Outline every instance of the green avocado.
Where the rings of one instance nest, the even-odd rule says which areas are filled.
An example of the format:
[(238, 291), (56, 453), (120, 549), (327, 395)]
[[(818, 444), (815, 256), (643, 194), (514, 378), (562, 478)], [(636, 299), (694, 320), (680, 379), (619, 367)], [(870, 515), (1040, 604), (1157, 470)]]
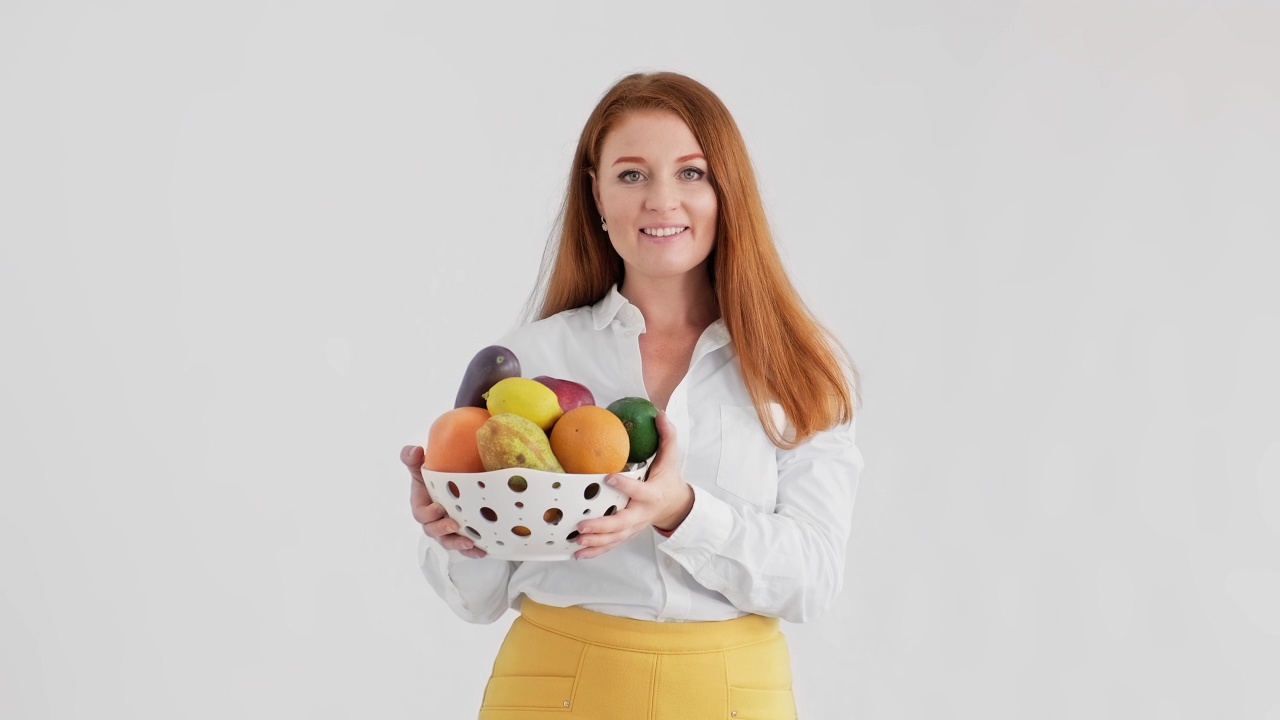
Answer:
[(649, 459), (656, 453), (660, 441), (655, 421), (659, 411), (648, 399), (636, 397), (624, 397), (610, 404), (607, 409), (621, 420), (628, 433), (630, 444), (628, 463), (634, 463)]

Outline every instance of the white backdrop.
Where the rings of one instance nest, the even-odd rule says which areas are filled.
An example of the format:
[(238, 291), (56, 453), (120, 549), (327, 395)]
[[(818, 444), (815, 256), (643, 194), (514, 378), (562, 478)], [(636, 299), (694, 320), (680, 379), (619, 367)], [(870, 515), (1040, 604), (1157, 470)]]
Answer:
[(5, 2), (0, 10), (0, 718), (473, 718), (494, 652), (514, 613), (487, 627), (456, 619), (420, 578), (400, 451), (449, 406), (468, 358), (517, 322), (561, 197), (577, 133), (603, 90), (631, 70), (674, 69), (704, 81), (731, 107), (748, 141), (783, 257), (808, 302), (854, 353), (866, 383), (858, 439), (868, 462), (857, 501), (846, 588), (836, 608), (812, 624), (783, 626), (792, 643), (801, 718), (1280, 718), (1280, 296), (1275, 288), (1280, 220), (1280, 11), (1273, 2), (1065, 2), (881, 0), (826, 4), (606, 3), (248, 2)]

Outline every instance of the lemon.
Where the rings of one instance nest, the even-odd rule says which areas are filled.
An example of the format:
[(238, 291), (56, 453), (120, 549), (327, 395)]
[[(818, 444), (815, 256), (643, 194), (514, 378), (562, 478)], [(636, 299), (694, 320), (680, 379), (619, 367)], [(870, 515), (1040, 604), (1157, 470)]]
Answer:
[(538, 425), (544, 432), (550, 430), (563, 413), (556, 393), (545, 385), (532, 379), (521, 377), (510, 377), (501, 380), (492, 386), (484, 396), (489, 414), (512, 413), (521, 416)]

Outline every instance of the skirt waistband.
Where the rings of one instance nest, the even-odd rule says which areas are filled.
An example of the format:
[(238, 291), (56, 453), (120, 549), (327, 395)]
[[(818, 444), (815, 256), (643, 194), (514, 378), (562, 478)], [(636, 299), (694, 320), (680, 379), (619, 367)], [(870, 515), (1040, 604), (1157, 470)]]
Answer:
[(595, 645), (653, 653), (691, 653), (720, 651), (770, 640), (779, 633), (779, 619), (754, 614), (724, 621), (660, 622), (618, 617), (575, 607), (562, 608), (540, 604), (526, 597), (522, 598), (520, 613), (524, 619), (547, 630)]

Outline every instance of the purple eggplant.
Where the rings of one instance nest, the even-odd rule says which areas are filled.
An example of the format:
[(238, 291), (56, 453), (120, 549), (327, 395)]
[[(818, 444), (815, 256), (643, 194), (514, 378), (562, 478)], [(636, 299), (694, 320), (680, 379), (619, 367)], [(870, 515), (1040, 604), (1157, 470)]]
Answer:
[(486, 400), (482, 397), (496, 382), (509, 377), (519, 377), (521, 373), (519, 361), (512, 351), (502, 346), (492, 345), (482, 349), (470, 361), (458, 391), (454, 408), (468, 406), (487, 408)]

